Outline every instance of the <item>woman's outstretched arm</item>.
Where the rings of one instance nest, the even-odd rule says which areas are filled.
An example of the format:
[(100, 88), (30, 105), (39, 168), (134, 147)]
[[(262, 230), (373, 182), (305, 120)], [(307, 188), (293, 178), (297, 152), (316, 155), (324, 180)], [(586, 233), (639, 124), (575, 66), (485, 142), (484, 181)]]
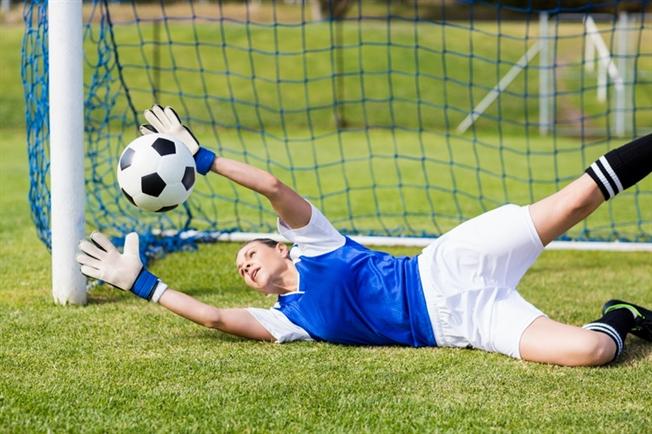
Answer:
[(231, 308), (227, 309), (219, 308), (203, 303), (184, 293), (168, 288), (162, 295), (158, 301), (159, 304), (176, 314), (206, 327), (217, 329), (223, 332), (242, 337), (253, 339), (268, 341), (274, 341), (274, 337), (245, 309), (239, 308)]
[(281, 219), (291, 228), (299, 228), (308, 224), (311, 216), (311, 208), (309, 203), (293, 190), (269, 172), (241, 162), (221, 157), (216, 157), (210, 170), (265, 196), (269, 201)]
[(135, 233), (131, 233), (126, 236), (122, 254), (106, 236), (98, 232), (93, 232), (88, 240), (82, 240), (79, 245), (80, 253), (77, 257), (82, 273), (89, 277), (104, 281), (124, 291), (130, 292), (139, 297), (152, 302), (157, 302), (171, 311), (181, 316), (204, 326), (217, 329), (227, 333), (247, 338), (272, 341), (273, 337), (246, 309), (222, 309), (205, 304), (184, 293), (169, 288), (154, 275), (144, 268), (139, 255), (139, 236)]
[(205, 175), (209, 170), (221, 175), (245, 187), (263, 195), (268, 199), (281, 219), (291, 228), (299, 228), (308, 224), (311, 217), (311, 205), (299, 195), (273, 175), (266, 171), (244, 163), (217, 156), (207, 148), (203, 148), (189, 128), (183, 125), (179, 116), (171, 107), (163, 107), (159, 105), (155, 105), (145, 111), (144, 115), (149, 123), (139, 126), (142, 134), (161, 133), (171, 135), (184, 143), (194, 157), (198, 172)]

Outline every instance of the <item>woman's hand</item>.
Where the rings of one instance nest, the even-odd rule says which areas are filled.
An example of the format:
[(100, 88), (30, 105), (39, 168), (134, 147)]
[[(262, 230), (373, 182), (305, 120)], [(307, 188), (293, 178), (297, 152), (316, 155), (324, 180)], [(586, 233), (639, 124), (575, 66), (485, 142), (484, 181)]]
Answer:
[(201, 146), (199, 142), (190, 129), (183, 125), (178, 115), (173, 108), (168, 106), (164, 108), (159, 105), (154, 105), (143, 113), (149, 124), (144, 124), (139, 126), (140, 132), (144, 135), (154, 133), (158, 133), (171, 136), (184, 144), (192, 154), (195, 160), (197, 171), (203, 175), (207, 174), (210, 170), (216, 157), (215, 153)]
[(79, 245), (81, 252), (76, 258), (81, 267), (81, 272), (85, 275), (108, 283), (125, 291), (129, 291), (142, 298), (156, 302), (167, 288), (159, 279), (144, 268), (139, 255), (139, 241), (138, 234), (134, 232), (128, 234), (125, 239), (124, 250), (121, 254), (105, 235), (99, 232), (93, 232), (90, 236), (90, 241), (82, 240)]
[(80, 263), (82, 273), (89, 277), (104, 281), (122, 290), (130, 291), (143, 266), (139, 256), (139, 241), (138, 234), (134, 232), (127, 235), (125, 239), (124, 252), (121, 254), (106, 236), (99, 232), (93, 232), (90, 236), (90, 241), (82, 240), (79, 245), (81, 252), (76, 259)]

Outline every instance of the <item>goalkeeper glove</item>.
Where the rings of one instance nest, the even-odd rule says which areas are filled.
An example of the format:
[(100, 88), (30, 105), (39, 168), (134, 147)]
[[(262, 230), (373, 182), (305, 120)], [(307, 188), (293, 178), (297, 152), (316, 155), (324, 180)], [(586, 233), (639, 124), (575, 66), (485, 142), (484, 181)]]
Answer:
[(90, 236), (91, 241), (82, 240), (79, 245), (81, 252), (76, 258), (81, 267), (81, 272), (89, 277), (104, 281), (122, 290), (129, 291), (142, 298), (156, 303), (168, 287), (154, 275), (144, 268), (139, 255), (139, 241), (138, 234), (134, 232), (128, 234), (125, 239), (124, 252), (121, 254), (106, 236), (99, 232), (93, 232)]
[(171, 136), (185, 144), (193, 156), (195, 160), (197, 171), (203, 175), (209, 171), (216, 157), (215, 153), (205, 148), (202, 148), (196, 138), (188, 128), (183, 125), (177, 113), (172, 108), (168, 106), (164, 108), (159, 105), (153, 105), (151, 108), (144, 111), (144, 115), (149, 123), (140, 126), (140, 130), (141, 134), (159, 133)]

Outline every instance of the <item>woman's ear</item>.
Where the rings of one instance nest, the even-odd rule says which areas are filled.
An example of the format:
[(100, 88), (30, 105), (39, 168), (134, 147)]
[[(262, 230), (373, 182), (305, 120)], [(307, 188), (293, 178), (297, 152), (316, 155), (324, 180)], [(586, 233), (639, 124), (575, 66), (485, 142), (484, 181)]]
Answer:
[(288, 248), (285, 243), (279, 242), (276, 246), (276, 248), (283, 258), (288, 258), (289, 256), (289, 252)]

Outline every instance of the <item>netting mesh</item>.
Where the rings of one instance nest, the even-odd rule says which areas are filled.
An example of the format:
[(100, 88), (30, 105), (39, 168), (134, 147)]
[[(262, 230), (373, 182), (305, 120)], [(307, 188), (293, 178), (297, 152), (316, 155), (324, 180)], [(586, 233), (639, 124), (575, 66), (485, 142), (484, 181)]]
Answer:
[[(215, 175), (200, 179), (188, 203), (167, 214), (141, 212), (124, 199), (117, 185), (115, 170), (119, 153), (138, 133), (142, 110), (154, 103), (173, 106), (204, 145), (224, 156), (242, 160), (271, 171), (322, 209), (338, 229), (349, 234), (407, 236), (437, 236), (474, 215), (508, 202), (526, 204), (551, 193), (580, 174), (589, 163), (609, 149), (645, 132), (652, 119), (650, 84), (652, 33), (640, 10), (625, 12), (618, 2), (567, 8), (518, 8), (499, 3), (434, 1), (398, 2), (323, 2), (319, 12), (315, 2), (110, 2), (97, 0), (85, 5), (85, 112), (87, 219), (90, 226), (118, 236), (134, 229), (167, 250), (179, 247), (180, 237), (147, 237), (152, 234), (197, 230), (196, 236), (230, 231), (266, 232), (275, 230), (274, 212), (264, 199)], [(39, 235), (49, 246), (47, 1), (26, 2), (23, 64), (31, 180), (30, 201)], [(652, 184), (647, 180), (618, 197), (568, 234), (566, 239), (652, 241)]]

